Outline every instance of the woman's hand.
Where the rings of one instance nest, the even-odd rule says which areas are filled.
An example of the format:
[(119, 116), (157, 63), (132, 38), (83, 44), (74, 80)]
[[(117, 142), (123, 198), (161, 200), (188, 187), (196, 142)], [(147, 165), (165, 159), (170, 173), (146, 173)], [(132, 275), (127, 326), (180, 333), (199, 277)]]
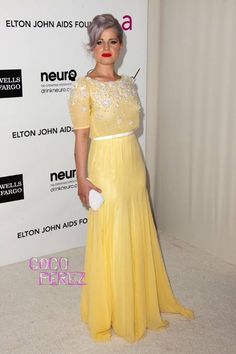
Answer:
[(86, 178), (83, 178), (79, 180), (78, 185), (78, 196), (79, 196), (82, 203), (86, 208), (89, 208), (89, 191), (92, 189), (96, 190), (96, 191), (101, 193), (102, 191), (101, 189), (97, 187)]

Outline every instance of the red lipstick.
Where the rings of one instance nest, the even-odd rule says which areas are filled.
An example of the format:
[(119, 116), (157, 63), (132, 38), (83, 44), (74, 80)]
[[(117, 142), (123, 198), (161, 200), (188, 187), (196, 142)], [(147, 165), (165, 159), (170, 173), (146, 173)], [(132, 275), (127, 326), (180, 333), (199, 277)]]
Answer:
[(113, 55), (110, 53), (104, 53), (103, 52), (102, 57), (111, 57)]

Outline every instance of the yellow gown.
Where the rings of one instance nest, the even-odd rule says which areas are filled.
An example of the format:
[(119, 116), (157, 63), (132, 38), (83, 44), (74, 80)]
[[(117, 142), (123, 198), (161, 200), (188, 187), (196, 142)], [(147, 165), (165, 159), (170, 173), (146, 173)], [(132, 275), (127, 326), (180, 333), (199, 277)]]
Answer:
[[(169, 326), (169, 322), (161, 317), (162, 312), (180, 314), (190, 319), (195, 319), (193, 311), (183, 306), (173, 294), (162, 257), (158, 240), (158, 235), (152, 215), (146, 184), (146, 170), (138, 140), (135, 134), (103, 140), (91, 140), (88, 156), (88, 177), (92, 183), (101, 189), (105, 201), (97, 211), (88, 208), (88, 229), (84, 268), (86, 285), (82, 286), (80, 309), (81, 320), (87, 323), (91, 337), (96, 341), (102, 341), (111, 340), (112, 330), (119, 336), (131, 343), (136, 341), (145, 335), (147, 329), (157, 330)], [(72, 123), (74, 129), (90, 128), (89, 133), (91, 138), (135, 130), (139, 127), (140, 111), (141, 107), (134, 80), (126, 75), (122, 75), (120, 80), (103, 82), (84, 76), (76, 80), (70, 94), (69, 107)]]

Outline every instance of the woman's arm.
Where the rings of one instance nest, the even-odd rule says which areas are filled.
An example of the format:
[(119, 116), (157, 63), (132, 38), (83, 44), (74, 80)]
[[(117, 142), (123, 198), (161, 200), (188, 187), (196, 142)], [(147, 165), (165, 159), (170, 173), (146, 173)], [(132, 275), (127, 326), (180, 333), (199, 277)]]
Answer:
[(79, 184), (80, 180), (86, 179), (87, 175), (87, 168), (88, 148), (89, 132), (90, 128), (86, 128), (82, 129), (78, 129), (74, 131), (75, 133), (75, 145), (74, 154), (76, 166), (77, 176), (77, 181)]
[(87, 168), (88, 152), (88, 148), (89, 132), (90, 128), (85, 128), (83, 129), (79, 129), (75, 130), (75, 144), (74, 155), (76, 167), (77, 180), (78, 188), (78, 194), (80, 198), (82, 203), (89, 209), (89, 190), (94, 189), (99, 192), (102, 192), (102, 190), (91, 183), (87, 178)]

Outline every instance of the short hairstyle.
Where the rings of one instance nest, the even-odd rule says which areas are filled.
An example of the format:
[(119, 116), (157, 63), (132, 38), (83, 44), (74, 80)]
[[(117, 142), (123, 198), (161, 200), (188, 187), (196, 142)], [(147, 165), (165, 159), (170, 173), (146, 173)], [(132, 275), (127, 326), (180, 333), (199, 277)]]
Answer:
[(87, 45), (87, 47), (89, 51), (93, 51), (97, 43), (97, 42), (101, 35), (103, 31), (109, 28), (113, 28), (116, 29), (118, 38), (120, 43), (124, 42), (123, 41), (123, 30), (120, 24), (116, 18), (114, 18), (114, 16), (110, 14), (101, 14), (103, 15), (98, 15), (94, 17), (92, 21), (87, 28), (87, 30), (89, 38), (89, 42)]

